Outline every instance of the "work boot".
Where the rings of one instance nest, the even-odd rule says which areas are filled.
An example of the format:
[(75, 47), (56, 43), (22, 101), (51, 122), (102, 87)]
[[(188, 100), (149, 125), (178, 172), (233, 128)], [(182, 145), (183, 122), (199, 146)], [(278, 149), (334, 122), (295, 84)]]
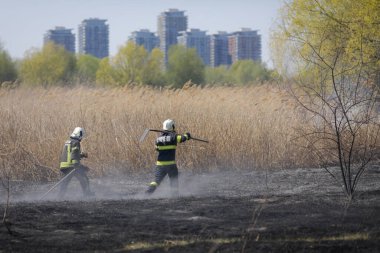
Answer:
[(156, 189), (156, 187), (150, 186), (145, 192), (145, 194), (149, 195), (153, 193)]

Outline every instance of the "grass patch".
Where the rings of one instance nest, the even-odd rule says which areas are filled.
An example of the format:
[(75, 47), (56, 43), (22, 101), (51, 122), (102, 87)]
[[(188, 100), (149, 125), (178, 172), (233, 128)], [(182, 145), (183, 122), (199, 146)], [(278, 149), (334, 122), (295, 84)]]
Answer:
[(166, 240), (162, 242), (148, 243), (150, 242), (138, 242), (129, 244), (125, 246), (122, 250), (128, 251), (139, 250), (160, 249), (166, 249), (174, 247), (185, 247), (191, 245), (202, 243), (214, 244), (218, 245), (235, 243), (241, 241), (241, 238), (217, 238), (213, 239), (201, 239), (179, 240)]

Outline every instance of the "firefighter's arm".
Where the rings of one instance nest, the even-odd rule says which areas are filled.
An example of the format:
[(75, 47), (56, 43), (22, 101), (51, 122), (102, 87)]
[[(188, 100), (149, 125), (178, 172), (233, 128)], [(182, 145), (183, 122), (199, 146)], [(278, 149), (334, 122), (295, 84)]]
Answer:
[(181, 143), (191, 139), (191, 135), (190, 133), (186, 133), (182, 135), (178, 135), (176, 136), (177, 140), (177, 143)]

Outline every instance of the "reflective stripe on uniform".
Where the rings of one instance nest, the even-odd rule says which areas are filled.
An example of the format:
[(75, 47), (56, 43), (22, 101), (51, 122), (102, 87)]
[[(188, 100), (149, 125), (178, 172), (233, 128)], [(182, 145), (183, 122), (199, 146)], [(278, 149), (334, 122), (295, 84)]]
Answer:
[(155, 146), (158, 148), (156, 149), (160, 151), (163, 150), (171, 150), (176, 149), (176, 145), (167, 145), (165, 146)]
[(61, 162), (60, 164), (60, 168), (65, 168), (72, 167), (72, 163), (68, 162)]
[[(60, 168), (66, 168), (71, 167), (75, 164), (77, 164), (80, 162), (77, 160), (71, 160), (71, 143), (68, 143), (67, 148), (67, 160), (64, 162), (60, 162)], [(73, 150), (79, 149), (76, 147)]]
[(70, 142), (68, 146), (67, 144), (67, 162), (70, 163), (71, 163), (71, 144)]
[(161, 166), (170, 165), (176, 164), (176, 162), (174, 161), (157, 161), (156, 164), (157, 165)]

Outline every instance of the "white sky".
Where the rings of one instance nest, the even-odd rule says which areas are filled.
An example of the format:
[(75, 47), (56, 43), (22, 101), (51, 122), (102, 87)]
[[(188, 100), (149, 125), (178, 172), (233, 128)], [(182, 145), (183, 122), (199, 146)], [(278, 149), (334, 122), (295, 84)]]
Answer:
[(60, 26), (72, 29), (77, 38), (78, 25), (86, 18), (99, 18), (108, 20), (110, 32), (110, 56), (116, 55), (119, 47), (125, 43), (131, 32), (142, 29), (148, 29), (153, 32), (157, 32), (157, 18), (160, 13), (170, 8), (176, 8), (184, 11), (188, 18), (188, 28), (198, 28), (211, 34), (221, 31), (234, 32), (244, 27), (258, 30), (262, 37), (262, 60), (271, 66), (269, 49), (268, 45), (270, 29), (277, 15), (277, 11), (282, 5), (282, 0), (0, 0), (0, 41), (7, 52), (14, 58), (22, 58), (27, 50), (34, 48), (41, 48), (43, 43), (43, 36), (47, 30)]

